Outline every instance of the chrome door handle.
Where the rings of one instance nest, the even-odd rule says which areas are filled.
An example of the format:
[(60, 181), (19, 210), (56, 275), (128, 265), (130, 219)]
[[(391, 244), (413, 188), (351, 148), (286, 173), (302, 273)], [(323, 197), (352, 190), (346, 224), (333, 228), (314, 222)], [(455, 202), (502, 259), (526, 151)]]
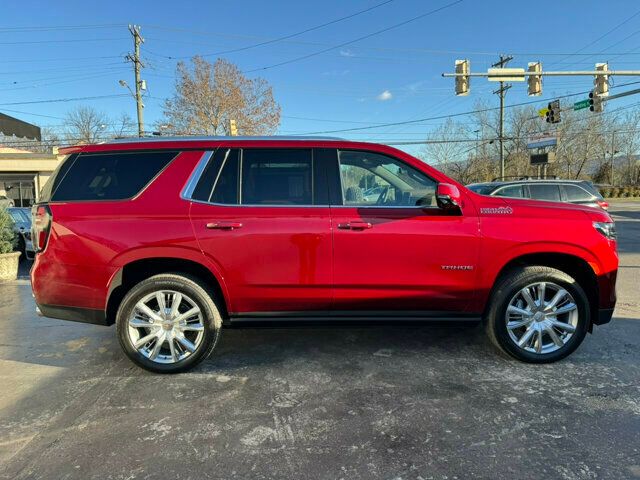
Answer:
[(358, 221), (350, 221), (352, 222), (342, 224), (338, 224), (338, 229), (351, 230), (363, 230), (370, 229), (372, 228), (372, 224), (368, 222)]
[(239, 222), (212, 222), (206, 224), (206, 228), (208, 229), (231, 230), (242, 228), (243, 224)]

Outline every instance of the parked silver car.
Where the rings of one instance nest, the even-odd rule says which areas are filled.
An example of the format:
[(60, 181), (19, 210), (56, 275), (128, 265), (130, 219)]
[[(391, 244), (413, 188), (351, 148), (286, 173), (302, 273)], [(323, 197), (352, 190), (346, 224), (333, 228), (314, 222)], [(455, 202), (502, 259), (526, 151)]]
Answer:
[(9, 207), (7, 211), (13, 219), (14, 225), (14, 230), (18, 236), (18, 250), (23, 253), (23, 258), (30, 259), (34, 259), (35, 251), (31, 236), (31, 213), (29, 208)]

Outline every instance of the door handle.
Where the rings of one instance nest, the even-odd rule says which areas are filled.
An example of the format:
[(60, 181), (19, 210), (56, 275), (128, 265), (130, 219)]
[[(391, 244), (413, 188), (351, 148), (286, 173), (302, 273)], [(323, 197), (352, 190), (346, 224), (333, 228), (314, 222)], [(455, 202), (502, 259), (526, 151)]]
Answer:
[(206, 224), (206, 228), (208, 229), (231, 230), (242, 228), (243, 224), (239, 222), (212, 222)]
[(363, 230), (370, 229), (372, 228), (372, 224), (368, 222), (358, 221), (350, 221), (352, 222), (342, 224), (338, 224), (338, 229), (351, 230)]

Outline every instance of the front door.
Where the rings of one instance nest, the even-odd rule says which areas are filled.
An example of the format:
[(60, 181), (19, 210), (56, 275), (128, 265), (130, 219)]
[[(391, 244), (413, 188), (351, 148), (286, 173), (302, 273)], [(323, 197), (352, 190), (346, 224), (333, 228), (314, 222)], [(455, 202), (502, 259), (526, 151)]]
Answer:
[(334, 311), (338, 314), (369, 314), (373, 317), (389, 315), (442, 316), (464, 311), (475, 293), (475, 271), (478, 257), (479, 239), (477, 215), (471, 214), (471, 207), (462, 209), (462, 213), (449, 213), (436, 205), (435, 193), (437, 182), (419, 170), (396, 158), (365, 151), (343, 150), (338, 152), (337, 166), (334, 170), (333, 188), (338, 190), (337, 205), (332, 205), (332, 221), (334, 228)]
[(330, 218), (325, 170), (321, 168), (311, 149), (239, 149), (219, 148), (211, 159), (194, 191), (191, 218), (195, 234), (203, 251), (216, 265), (224, 279), (230, 298), (229, 310), (232, 315), (270, 316), (276, 314), (292, 315), (303, 312), (328, 312), (331, 299), (331, 266), (332, 244), (330, 229)]

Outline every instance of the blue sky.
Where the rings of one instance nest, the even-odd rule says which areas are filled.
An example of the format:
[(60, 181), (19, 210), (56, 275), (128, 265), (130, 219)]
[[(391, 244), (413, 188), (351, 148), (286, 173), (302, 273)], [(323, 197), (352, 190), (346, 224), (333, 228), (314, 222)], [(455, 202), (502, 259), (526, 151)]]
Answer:
[[(498, 101), (491, 93), (496, 84), (474, 78), (469, 97), (454, 97), (453, 80), (440, 77), (442, 72), (452, 70), (455, 58), (470, 58), (473, 71), (486, 70), (501, 52), (515, 55), (511, 65), (526, 67), (527, 62), (541, 60), (545, 69), (592, 69), (595, 61), (610, 61), (610, 69), (640, 68), (640, 4), (636, 1), (595, 2), (579, 0), (523, 2), (465, 0), (434, 14), (367, 39), (304, 60), (250, 74), (261, 76), (271, 82), (283, 116), (279, 134), (296, 134), (357, 127), (452, 114), (472, 110), (477, 100)], [(281, 1), (193, 1), (169, 2), (140, 0), (99, 2), (69, 1), (26, 1), (5, 3), (0, 21), (0, 111), (43, 126), (58, 126), (67, 110), (86, 103), (114, 117), (125, 111), (135, 118), (135, 103), (129, 96), (99, 98), (82, 102), (13, 104), (43, 100), (124, 94), (119, 78), (133, 84), (132, 67), (121, 58), (133, 48), (126, 23), (139, 24), (145, 41), (142, 52), (147, 67), (143, 72), (151, 98), (146, 98), (145, 121), (149, 127), (162, 117), (161, 99), (172, 94), (176, 58), (211, 53), (246, 46), (306, 29), (381, 4), (383, 0), (325, 0), (321, 2)], [(258, 69), (353, 40), (448, 4), (454, 0), (394, 0), (364, 14), (288, 40), (223, 56), (245, 70)], [(419, 140), (444, 120), (434, 120), (415, 125), (381, 127), (364, 131), (337, 133), (343, 137), (376, 141)], [(591, 89), (592, 78), (546, 78), (540, 108), (551, 97)], [(531, 100), (526, 95), (526, 84), (516, 83), (508, 94), (507, 104)], [(78, 25), (81, 29), (41, 28)], [(620, 77), (618, 83), (634, 80)]]

